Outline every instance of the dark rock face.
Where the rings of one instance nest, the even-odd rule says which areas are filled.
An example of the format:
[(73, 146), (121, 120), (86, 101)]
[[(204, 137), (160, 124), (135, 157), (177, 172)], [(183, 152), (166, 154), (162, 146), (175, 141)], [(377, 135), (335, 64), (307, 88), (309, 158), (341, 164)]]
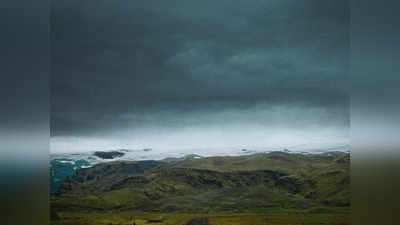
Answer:
[(190, 220), (186, 225), (210, 225), (209, 220), (208, 218), (204, 217), (200, 218), (198, 218)]
[(97, 151), (99, 152), (95, 152), (94, 155), (100, 158), (105, 159), (113, 159), (115, 158), (124, 156), (125, 153), (116, 151), (108, 152), (103, 152)]
[(281, 187), (285, 188), (286, 189), (291, 193), (295, 194), (300, 192), (302, 187), (303, 183), (300, 179), (292, 177), (285, 176), (278, 179), (277, 184)]
[(53, 194), (57, 196), (59, 195), (63, 195), (61, 194), (67, 193), (73, 190), (73, 181), (68, 175), (67, 177), (64, 181), (59, 187), (57, 191)]

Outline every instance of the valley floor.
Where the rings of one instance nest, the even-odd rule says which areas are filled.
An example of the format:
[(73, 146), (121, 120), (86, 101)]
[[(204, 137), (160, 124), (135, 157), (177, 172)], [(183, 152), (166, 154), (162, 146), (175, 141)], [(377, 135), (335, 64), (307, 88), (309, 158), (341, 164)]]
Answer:
[[(107, 225), (111, 224), (116, 225), (132, 225), (134, 221), (138, 225), (144, 225), (148, 224), (159, 225), (240, 225), (323, 225), (350, 225), (350, 212), (317, 213), (289, 211), (287, 212), (251, 213), (223, 213), (201, 214), (180, 214), (176, 213), (162, 214), (146, 214), (124, 213), (60, 213), (59, 215), (60, 219), (52, 221), (51, 225)], [(206, 218), (207, 223), (201, 222), (196, 224), (196, 221), (203, 221), (195, 218)]]

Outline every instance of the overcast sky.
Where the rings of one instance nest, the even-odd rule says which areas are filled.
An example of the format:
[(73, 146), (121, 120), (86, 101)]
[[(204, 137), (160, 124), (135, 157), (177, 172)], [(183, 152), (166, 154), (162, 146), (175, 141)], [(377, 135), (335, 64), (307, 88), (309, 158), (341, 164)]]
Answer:
[(349, 2), (345, 0), (310, 0), (306, 1), (290, 0), (201, 0), (176, 0), (160, 1), (150, 0), (86, 1), (70, 0), (66, 1), (52, 1), (51, 38), (52, 77), (51, 84), (51, 131), (53, 152), (117, 148), (117, 147), (136, 148), (148, 147), (169, 149), (173, 148), (252, 147), (287, 146), (304, 143), (346, 142), (349, 123), (349, 84), (348, 77), (349, 31)]

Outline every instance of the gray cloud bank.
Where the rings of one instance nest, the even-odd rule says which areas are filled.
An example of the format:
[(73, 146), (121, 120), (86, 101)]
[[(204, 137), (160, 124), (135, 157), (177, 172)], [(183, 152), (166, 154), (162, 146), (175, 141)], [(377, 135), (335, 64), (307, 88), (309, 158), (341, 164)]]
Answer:
[[(328, 128), (345, 130), (349, 123), (349, 101), (348, 90), (349, 12), (348, 1), (297, 1), (293, 0), (259, 1), (229, 0), (213, 1), (79, 1), (53, 1), (51, 44), (52, 61), (51, 102), (51, 134), (53, 138), (73, 137), (115, 140), (138, 139), (155, 143), (161, 136), (168, 141), (172, 134), (179, 133), (178, 137), (198, 136), (191, 146), (202, 140), (213, 146), (217, 141), (209, 136), (207, 131), (231, 134), (230, 138), (241, 136), (245, 140), (245, 136), (264, 133), (301, 130), (309, 132)], [(171, 146), (180, 143), (167, 143)]]

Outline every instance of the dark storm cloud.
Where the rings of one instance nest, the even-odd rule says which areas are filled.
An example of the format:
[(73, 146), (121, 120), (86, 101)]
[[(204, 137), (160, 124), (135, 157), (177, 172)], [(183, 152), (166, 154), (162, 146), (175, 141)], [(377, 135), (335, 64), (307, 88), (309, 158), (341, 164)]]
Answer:
[(259, 103), (270, 105), (301, 105), (305, 107), (319, 107), (327, 110), (346, 123), (348, 104), (348, 85), (347, 76), (349, 16), (348, 1), (296, 1), (292, 0), (278, 1), (227, 1), (79, 1), (52, 1), (52, 69), (53, 75), (51, 83), (51, 132), (53, 136), (62, 135), (88, 134), (112, 127), (123, 126), (126, 122), (124, 115), (131, 113), (142, 114), (173, 109), (177, 111), (177, 117), (188, 111), (213, 111), (250, 108)]

